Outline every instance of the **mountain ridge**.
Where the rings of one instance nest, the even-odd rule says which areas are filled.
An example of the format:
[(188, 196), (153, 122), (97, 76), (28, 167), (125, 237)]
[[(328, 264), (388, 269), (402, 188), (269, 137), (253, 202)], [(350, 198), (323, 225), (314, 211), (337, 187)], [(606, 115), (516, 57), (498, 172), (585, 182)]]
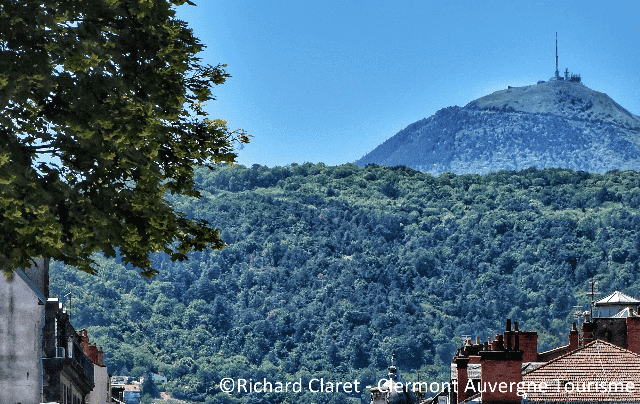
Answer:
[(404, 165), (417, 170), (437, 175), (443, 172), (484, 174), (502, 169), (513, 170), (535, 167), (539, 169), (559, 167), (601, 173), (614, 169), (632, 169), (640, 167), (640, 118), (619, 105), (607, 95), (590, 89), (581, 83), (551, 81), (524, 87), (511, 87), (474, 100), (463, 107), (455, 106), (442, 109), (430, 117), (411, 124), (354, 163), (363, 166), (370, 163), (392, 166)]

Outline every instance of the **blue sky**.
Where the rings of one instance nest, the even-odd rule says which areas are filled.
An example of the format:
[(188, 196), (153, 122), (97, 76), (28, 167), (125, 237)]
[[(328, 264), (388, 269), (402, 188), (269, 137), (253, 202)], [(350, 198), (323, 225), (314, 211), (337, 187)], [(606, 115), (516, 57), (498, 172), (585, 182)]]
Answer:
[(581, 74), (584, 84), (597, 91), (606, 93), (632, 113), (640, 115), (640, 0), (584, 1), (377, 1), (192, 0), (199, 5), (178, 7), (178, 18), (185, 20), (207, 47), (201, 54), (204, 63), (212, 64), (225, 63), (232, 78), (215, 89), (216, 100), (206, 106), (211, 118), (227, 120), (230, 128), (243, 128), (254, 137), (239, 153), (238, 163), (246, 165), (259, 164), (270, 166), (309, 162), (335, 165), (355, 161), (411, 123), (432, 115), (439, 109), (454, 105), (463, 106), (475, 99), (506, 87), (530, 85), (553, 76), (555, 69), (555, 33), (558, 32), (559, 69)]

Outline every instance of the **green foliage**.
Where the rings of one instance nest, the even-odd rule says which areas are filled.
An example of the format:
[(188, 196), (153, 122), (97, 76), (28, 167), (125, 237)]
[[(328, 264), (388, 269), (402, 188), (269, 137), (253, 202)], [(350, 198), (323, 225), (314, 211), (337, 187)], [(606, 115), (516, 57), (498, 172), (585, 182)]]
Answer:
[(144, 379), (144, 381), (141, 386), (141, 394), (150, 398), (160, 398), (160, 392), (156, 384), (153, 380), (152, 376), (150, 372), (146, 372)]
[(117, 248), (125, 261), (143, 269), (146, 276), (154, 274), (148, 253), (162, 251), (175, 260), (184, 260), (188, 251), (222, 247), (217, 233), (203, 220), (189, 219), (175, 211), (163, 196), (167, 191), (176, 195), (199, 196), (193, 184), (193, 166), (215, 162), (234, 162), (233, 141), (248, 141), (246, 134), (228, 130), (224, 121), (208, 119), (201, 105), (212, 98), (212, 86), (223, 83), (228, 76), (223, 65), (214, 66), (202, 65), (196, 55), (204, 48), (184, 22), (176, 19), (174, 7), (185, 0), (139, 1), (85, 0), (5, 1), (0, 9), (0, 110), (0, 261), (4, 270), (29, 266), (30, 258), (39, 256), (52, 257), (87, 272), (93, 272), (91, 254), (98, 250), (113, 258)]
[(424, 380), (447, 381), (451, 357), (464, 334), (486, 338), (503, 330), (505, 316), (520, 322), (520, 328), (539, 331), (541, 351), (567, 343), (573, 305), (587, 305), (586, 283), (596, 279), (602, 292), (621, 290), (632, 295), (640, 293), (637, 283), (640, 237), (640, 175), (633, 171), (592, 174), (562, 169), (502, 171), (482, 176), (444, 174), (436, 177), (408, 169), (369, 165), (360, 169), (351, 165), (335, 167), (307, 163), (288, 167), (220, 167), (214, 171), (195, 169), (195, 180), (204, 196), (199, 200), (173, 196), (171, 202), (190, 218), (204, 219), (223, 229), (224, 249), (190, 253), (189, 260), (178, 264), (162, 253), (152, 257), (160, 273), (149, 281), (139, 277), (131, 265), (95, 254), (98, 272), (94, 278), (54, 262), (52, 273), (52, 295), (63, 296), (70, 290), (76, 291), (70, 313), (77, 327), (88, 327), (91, 338), (103, 347), (110, 372), (143, 367), (168, 376), (167, 389), (179, 398), (204, 402), (255, 402), (278, 403), (345, 402), (346, 394), (315, 395), (310, 393), (222, 394), (217, 384), (224, 377), (277, 381), (307, 381), (313, 378), (338, 381), (359, 380), (365, 387), (383, 377), (393, 351), (406, 380), (416, 381), (416, 369)]

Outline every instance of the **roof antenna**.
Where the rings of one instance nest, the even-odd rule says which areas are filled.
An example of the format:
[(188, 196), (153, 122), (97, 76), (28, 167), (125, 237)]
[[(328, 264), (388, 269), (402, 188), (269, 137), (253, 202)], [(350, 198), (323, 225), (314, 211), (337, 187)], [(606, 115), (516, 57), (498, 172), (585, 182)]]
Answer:
[(69, 296), (68, 303), (69, 312), (71, 310), (72, 298), (72, 291), (63, 296), (65, 297)]
[(594, 289), (598, 282), (594, 281), (590, 281), (591, 291), (592, 292), (587, 292), (587, 295), (591, 296), (590, 301), (591, 299), (590, 306), (590, 313), (592, 319), (593, 317), (593, 308), (595, 304), (595, 296), (597, 293)]

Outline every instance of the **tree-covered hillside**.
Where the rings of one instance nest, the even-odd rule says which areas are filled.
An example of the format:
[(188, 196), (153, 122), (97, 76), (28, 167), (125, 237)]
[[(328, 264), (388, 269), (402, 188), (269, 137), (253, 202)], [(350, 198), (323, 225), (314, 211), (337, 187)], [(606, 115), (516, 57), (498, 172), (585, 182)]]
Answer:
[[(640, 173), (633, 171), (592, 174), (562, 169), (503, 171), (482, 176), (443, 174), (438, 177), (401, 167), (343, 165), (335, 167), (308, 163), (286, 167), (220, 167), (213, 171), (199, 169), (195, 177), (203, 196), (200, 200), (184, 198), (171, 201), (175, 207), (193, 217), (206, 219), (218, 227), (227, 246), (222, 250), (191, 254), (189, 261), (173, 262), (163, 254), (154, 257), (159, 274), (149, 281), (119, 261), (96, 257), (98, 274), (94, 277), (56, 263), (52, 266), (51, 295), (63, 296), (72, 291), (71, 315), (76, 328), (88, 328), (92, 340), (104, 347), (110, 373), (163, 372), (169, 379), (168, 387), (176, 397), (211, 403), (347, 403), (345, 394), (287, 393), (222, 394), (217, 384), (224, 377), (279, 381), (321, 379), (339, 381), (359, 380), (362, 385), (377, 383), (394, 352), (407, 380), (415, 380), (418, 369), (422, 380), (447, 381), (448, 366), (462, 335), (486, 337), (502, 330), (505, 316), (520, 322), (521, 329), (538, 330), (540, 350), (567, 343), (573, 305), (587, 305), (586, 283), (597, 279), (602, 293), (618, 289), (637, 296), (640, 237)], [(368, 392), (352, 396), (368, 397)]]

